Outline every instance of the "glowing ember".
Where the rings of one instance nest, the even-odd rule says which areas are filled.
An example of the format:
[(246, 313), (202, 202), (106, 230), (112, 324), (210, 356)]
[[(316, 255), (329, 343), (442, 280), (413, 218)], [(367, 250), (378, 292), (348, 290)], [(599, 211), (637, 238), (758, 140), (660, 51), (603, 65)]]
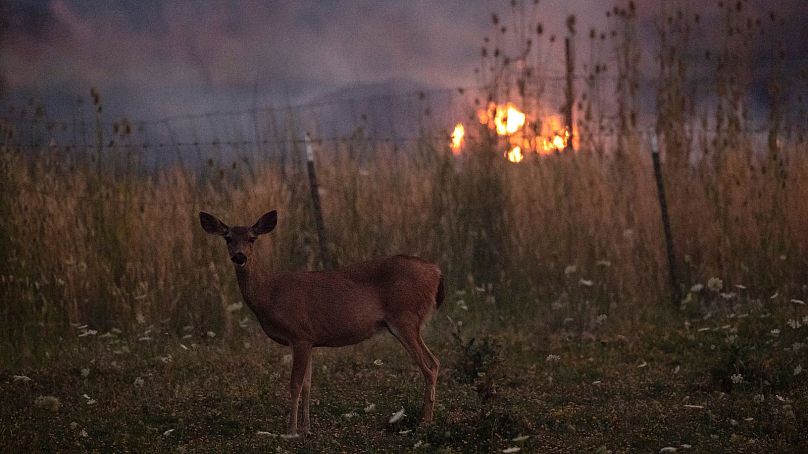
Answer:
[(450, 146), (453, 154), (460, 154), (464, 141), (465, 129), (462, 123), (458, 123), (454, 128), (451, 137), (451, 142)]
[(521, 148), (519, 146), (515, 146), (505, 154), (506, 157), (510, 162), (517, 163), (521, 162), (524, 158)]

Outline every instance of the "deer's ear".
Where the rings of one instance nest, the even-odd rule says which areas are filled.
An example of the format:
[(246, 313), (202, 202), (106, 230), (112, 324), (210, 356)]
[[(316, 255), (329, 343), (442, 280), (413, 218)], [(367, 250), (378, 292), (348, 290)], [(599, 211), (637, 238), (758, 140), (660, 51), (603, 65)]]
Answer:
[(256, 235), (266, 234), (272, 231), (276, 227), (277, 223), (277, 212), (274, 210), (263, 215), (251, 228), (252, 232)]
[(203, 212), (199, 213), (200, 222), (202, 227), (207, 233), (217, 235), (225, 235), (228, 233), (229, 229), (227, 225), (213, 215)]

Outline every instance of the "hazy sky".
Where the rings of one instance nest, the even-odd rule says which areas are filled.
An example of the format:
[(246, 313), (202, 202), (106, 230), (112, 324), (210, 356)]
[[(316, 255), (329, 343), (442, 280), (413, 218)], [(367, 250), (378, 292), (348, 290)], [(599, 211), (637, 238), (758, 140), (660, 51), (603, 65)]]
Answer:
[[(6, 98), (17, 101), (35, 95), (54, 105), (72, 102), (79, 95), (86, 97), (90, 87), (99, 88), (109, 112), (145, 117), (272, 102), (301, 102), (347, 84), (401, 79), (438, 87), (476, 84), (474, 73), (483, 36), (491, 33), (491, 13), (498, 10), (507, 19), (510, 1), (423, 1), (419, 0), (291, 1), (225, 0), (219, 1), (93, 0), (0, 0), (4, 31), (0, 45), (0, 74)], [(568, 14), (578, 14), (579, 30), (606, 27), (605, 11), (615, 3), (596, 0), (540, 0), (539, 11), (548, 35), (562, 32)], [(778, 2), (757, 2), (760, 12), (773, 3), (798, 11), (802, 21), (807, 18), (804, 0), (784, 0)], [(807, 58), (804, 27), (799, 27), (786, 34), (802, 46), (796, 53)], [(637, 1), (642, 17), (648, 18), (660, 8), (659, 0)], [(547, 62), (560, 68), (560, 46), (556, 45)], [(680, 1), (685, 5), (704, 2)]]

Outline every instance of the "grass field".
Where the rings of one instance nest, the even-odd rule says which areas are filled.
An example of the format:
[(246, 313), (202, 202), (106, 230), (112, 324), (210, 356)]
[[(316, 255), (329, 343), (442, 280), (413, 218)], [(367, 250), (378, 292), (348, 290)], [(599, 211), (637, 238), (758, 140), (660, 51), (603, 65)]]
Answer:
[[(747, 18), (747, 2), (717, 2), (711, 21), (678, 2), (665, 2), (655, 23), (657, 47), (646, 41), (635, 1), (619, 2), (608, 14), (611, 30), (576, 30), (576, 15), (566, 18), (566, 36), (544, 33), (541, 22), (524, 27), (522, 2), (512, 2), (516, 28), (492, 14), (492, 39), (482, 38), (479, 95), (457, 89), (466, 133), (462, 146), (451, 147), (449, 131), (432, 120), (426, 94), (418, 94), (418, 129), (398, 139), (371, 136), (365, 112), (350, 135), (312, 137), (328, 248), (338, 266), (392, 254), (413, 254), (440, 265), (448, 290), (447, 301), (426, 329), (426, 341), (441, 361), (435, 423), (420, 426), (421, 374), (387, 333), (355, 347), (315, 352), (311, 435), (287, 438), (289, 352), (266, 339), (243, 302), (223, 242), (202, 232), (197, 212), (205, 210), (234, 225), (248, 225), (270, 209), (280, 213), (277, 229), (256, 243), (256, 262), (274, 271), (322, 269), (302, 136), (301, 110), (253, 120), (254, 140), (243, 134), (242, 114), (223, 113), (143, 122), (105, 118), (101, 93), (90, 89), (92, 103), (77, 102), (73, 121), (54, 122), (33, 98), (17, 117), (0, 124), (0, 452), (230, 452), (275, 450), (279, 452), (808, 452), (808, 222), (808, 111), (803, 94), (808, 72), (795, 70), (800, 57), (774, 45), (782, 20), (778, 11)], [(567, 41), (578, 44), (578, 68), (566, 67), (568, 115), (545, 88), (562, 79), (544, 75), (543, 48)], [(566, 144), (539, 154), (544, 126), (565, 115)], [(522, 124), (513, 131), (497, 132), (497, 106), (521, 105)], [(673, 257), (667, 256), (657, 182), (665, 183)], [(171, 125), (211, 131), (211, 140), (173, 138)], [(724, 40), (698, 43), (720, 14)], [(650, 134), (658, 141), (661, 172), (652, 169)], [(390, 417), (403, 409), (405, 417), (391, 424)], [(671, 291), (671, 262), (678, 270)], [(517, 147), (526, 159), (512, 159)]]
[[(265, 339), (251, 320), (227, 342), (189, 326), (180, 338), (155, 325), (130, 333), (93, 333), (89, 327), (78, 327), (62, 349), (55, 349), (36, 366), (0, 370), (0, 442), (6, 451), (185, 451), (372, 452), (376, 451), (495, 452), (518, 447), (524, 452), (657, 452), (666, 446), (688, 452), (803, 452), (808, 446), (808, 388), (803, 371), (808, 332), (803, 319), (785, 319), (750, 305), (709, 318), (689, 319), (662, 313), (627, 327), (604, 319), (579, 335), (559, 325), (503, 317), (495, 322), (476, 323), (474, 314), (487, 308), (445, 307), (428, 326), (427, 341), (445, 365), (440, 375), (435, 424), (418, 425), (421, 375), (389, 334), (351, 348), (321, 350), (315, 353), (312, 404), (313, 434), (297, 438), (283, 438), (288, 410), (289, 359), (287, 350)], [(457, 324), (464, 316), (476, 324), (474, 342)], [(403, 408), (406, 416), (392, 425), (390, 416)]]

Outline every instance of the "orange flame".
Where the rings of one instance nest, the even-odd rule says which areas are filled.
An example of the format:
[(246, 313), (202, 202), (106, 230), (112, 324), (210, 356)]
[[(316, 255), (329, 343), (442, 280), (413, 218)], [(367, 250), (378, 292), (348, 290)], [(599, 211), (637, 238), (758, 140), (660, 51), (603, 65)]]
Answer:
[[(508, 148), (504, 155), (509, 161), (516, 163), (522, 162), (526, 158), (528, 153), (534, 153), (541, 156), (566, 151), (570, 144), (571, 132), (563, 123), (563, 117), (559, 115), (549, 115), (537, 121), (531, 119), (512, 102), (501, 104), (489, 102), (486, 108), (478, 109), (477, 116), (479, 122), (498, 135), (506, 138)], [(456, 155), (461, 151), (465, 129), (462, 124), (458, 123), (455, 128), (452, 138), (451, 148)]]
[(453, 131), (451, 135), (451, 141), (450, 146), (452, 151), (455, 155), (460, 153), (464, 144), (465, 129), (462, 123), (455, 124), (455, 126)]
[(498, 105), (491, 102), (486, 109), (480, 109), (478, 112), (478, 118), (481, 124), (487, 125), (490, 129), (494, 129), (498, 135), (504, 136), (514, 134), (522, 128), (526, 121), (526, 115), (513, 104), (509, 102), (503, 105)]
[(506, 153), (505, 156), (510, 162), (517, 163), (521, 162), (524, 158), (524, 154), (523, 154), (520, 146), (514, 146), (511, 150)]

